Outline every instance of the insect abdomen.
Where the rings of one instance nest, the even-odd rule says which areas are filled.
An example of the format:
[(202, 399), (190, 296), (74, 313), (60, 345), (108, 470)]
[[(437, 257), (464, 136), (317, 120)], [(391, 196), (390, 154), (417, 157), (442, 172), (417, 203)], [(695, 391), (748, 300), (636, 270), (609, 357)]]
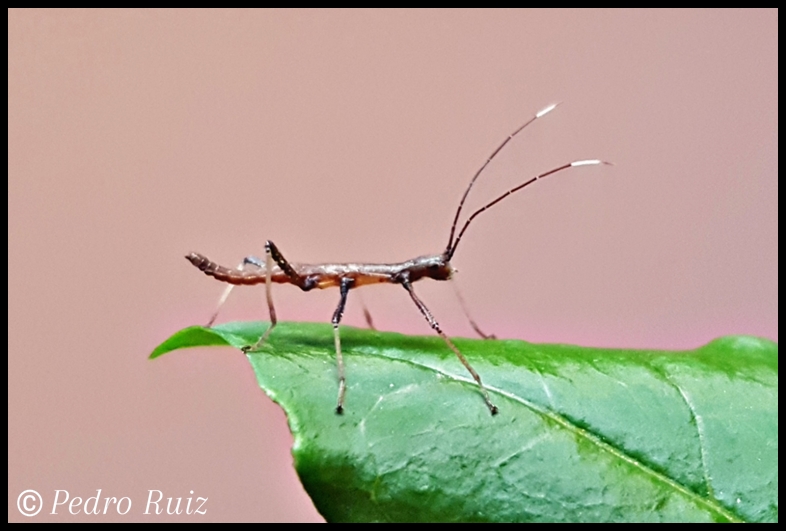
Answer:
[(251, 285), (265, 282), (265, 277), (264, 273), (255, 272), (251, 273), (240, 270), (227, 268), (216, 263), (204, 256), (198, 253), (190, 253), (184, 257), (195, 266), (206, 274), (220, 281), (238, 285)]

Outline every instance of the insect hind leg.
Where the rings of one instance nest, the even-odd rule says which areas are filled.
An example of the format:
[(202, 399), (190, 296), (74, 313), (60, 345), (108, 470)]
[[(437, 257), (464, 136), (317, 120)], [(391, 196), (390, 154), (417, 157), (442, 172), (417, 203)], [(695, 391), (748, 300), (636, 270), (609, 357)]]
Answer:
[(299, 274), (287, 260), (283, 256), (277, 247), (272, 241), (268, 240), (265, 244), (266, 252), (285, 274), (289, 278), (290, 282), (305, 291), (309, 291), (317, 285), (316, 279), (310, 276), (306, 276)]
[[(277, 318), (272, 296), (272, 274), (274, 262), (281, 269), (291, 282), (306, 292), (316, 286), (316, 279), (309, 276), (300, 275), (284, 257), (272, 241), (267, 240), (265, 244), (266, 259), (265, 260), (265, 284), (266, 298), (269, 311), (270, 321), (270, 325), (254, 345), (246, 346), (241, 349), (245, 352), (256, 350), (262, 346), (277, 324)], [(251, 261), (261, 268), (261, 263), (257, 259), (256, 262)]]
[[(235, 285), (230, 284), (225, 289), (220, 298), (215, 311), (212, 315), (206, 326), (209, 328), (213, 326), (223, 305), (226, 301), (232, 291), (235, 287)], [(246, 256), (236, 269), (241, 270), (246, 270), (246, 266), (252, 265), (261, 269), (263, 265), (260, 259), (254, 256)]]
[[(272, 279), (271, 274), (273, 267), (273, 256), (268, 241), (265, 246), (266, 251), (265, 270), (265, 285), (266, 299), (269, 311), (270, 321), (270, 325), (261, 336), (253, 345), (249, 345), (242, 347), (244, 353), (255, 350), (262, 346), (276, 325), (277, 323), (277, 318), (272, 297)], [(252, 257), (254, 261), (250, 262), (259, 267), (262, 267), (259, 260)]]

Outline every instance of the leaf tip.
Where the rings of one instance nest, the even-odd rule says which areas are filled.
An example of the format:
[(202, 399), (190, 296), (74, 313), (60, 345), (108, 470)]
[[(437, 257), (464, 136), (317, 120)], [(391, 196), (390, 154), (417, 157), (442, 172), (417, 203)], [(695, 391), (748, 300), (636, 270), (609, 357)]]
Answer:
[(191, 326), (176, 332), (171, 336), (156, 347), (154, 349), (148, 357), (148, 359), (155, 359), (172, 351), (185, 348), (203, 346), (226, 345), (230, 346), (233, 344), (225, 338), (223, 334), (214, 329), (201, 326)]

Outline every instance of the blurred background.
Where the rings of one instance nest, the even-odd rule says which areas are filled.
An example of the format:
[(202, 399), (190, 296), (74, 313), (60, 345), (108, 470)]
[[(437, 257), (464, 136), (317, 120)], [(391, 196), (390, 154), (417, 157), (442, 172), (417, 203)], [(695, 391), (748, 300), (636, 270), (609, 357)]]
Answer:
[[(469, 212), (531, 176), (571, 160), (602, 157), (616, 166), (578, 168), (537, 183), (476, 219), (452, 261), (465, 298), (479, 324), (500, 337), (610, 347), (690, 349), (725, 334), (750, 334), (778, 340), (777, 11), (269, 11), (11, 10), (8, 23), (8, 190), (9, 194), (8, 519), (22, 522), (16, 499), (25, 488), (40, 491), (46, 505), (33, 521), (177, 520), (321, 521), (292, 468), (286, 417), (259, 389), (245, 357), (229, 348), (183, 350), (149, 362), (153, 347), (182, 327), (207, 322), (224, 287), (195, 270), (182, 256), (195, 250), (231, 267), (248, 254), (262, 255), (264, 241), (271, 238), (292, 262), (397, 261), (443, 250), (458, 201), (472, 175), (501, 141), (535, 112), (556, 101), (564, 104), (516, 138), (488, 168), (469, 199)], [(430, 330), (403, 290), (392, 285), (362, 290), (378, 329), (430, 335)], [(274, 292), (280, 320), (328, 322), (338, 300), (338, 290), (304, 293), (289, 285)], [(415, 286), (449, 335), (474, 337), (450, 286), (426, 280)], [(133, 505), (128, 515), (49, 514), (57, 488), (73, 496), (130, 497)], [(164, 497), (208, 497), (206, 516), (143, 515), (149, 489), (161, 490)], [(267, 319), (262, 288), (236, 289), (219, 320)], [(345, 324), (363, 326), (359, 300), (350, 295)]]

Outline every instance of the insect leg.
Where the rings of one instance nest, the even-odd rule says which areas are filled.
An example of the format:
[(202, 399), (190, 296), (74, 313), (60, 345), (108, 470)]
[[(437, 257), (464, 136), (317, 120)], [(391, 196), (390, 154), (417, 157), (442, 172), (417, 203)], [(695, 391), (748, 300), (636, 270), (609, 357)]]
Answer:
[[(221, 308), (236, 285), (229, 284), (225, 289), (220, 298), (216, 309), (206, 326), (208, 327), (212, 327), (218, 315)], [(244, 270), (247, 265), (253, 265), (259, 268), (263, 268), (261, 261), (257, 258), (253, 256), (246, 256), (243, 260), (237, 267), (238, 270)]]
[(481, 338), (486, 339), (497, 339), (494, 334), (485, 334), (479, 327), (470, 315), (468, 310), (464, 299), (461, 293), (455, 280), (451, 280), (451, 284), (454, 288), (454, 290), (459, 301), (461, 307), (471, 326), (474, 330)]
[(340, 290), (340, 301), (333, 315), (332, 320), (339, 378), (339, 387), (336, 411), (337, 414), (342, 414), (346, 387), (345, 373), (341, 349), (339, 331), (339, 326), (345, 307), (348, 292), (354, 283), (354, 279), (346, 277), (341, 279)]
[[(273, 267), (273, 258), (269, 247), (266, 245), (265, 279), (265, 284), (266, 298), (269, 311), (270, 321), (270, 325), (268, 328), (254, 345), (250, 346), (245, 346), (241, 349), (245, 352), (252, 351), (258, 349), (265, 341), (270, 334), (277, 323), (277, 318), (272, 297), (272, 279), (271, 274)], [(256, 265), (261, 265), (257, 263)]]
[(407, 291), (418, 308), (434, 331), (438, 333), (451, 349), (457, 356), (461, 362), (470, 373), (479, 386), (484, 399), (492, 415), (498, 414), (498, 409), (491, 401), (488, 393), (481, 380), (480, 376), (472, 367), (464, 356), (442, 330), (439, 324), (425, 305), (415, 294), (408, 278), (404, 277), (400, 281), (402, 285)]
[(366, 322), (369, 329), (376, 331), (371, 315), (360, 292), (358, 292), (358, 298), (361, 304), (364, 317)]
[(316, 279), (309, 276), (300, 275), (283, 256), (277, 247), (272, 241), (268, 240), (265, 245), (266, 251), (272, 258), (280, 268), (287, 276), (293, 284), (299, 287), (304, 291), (308, 291), (316, 286)]

